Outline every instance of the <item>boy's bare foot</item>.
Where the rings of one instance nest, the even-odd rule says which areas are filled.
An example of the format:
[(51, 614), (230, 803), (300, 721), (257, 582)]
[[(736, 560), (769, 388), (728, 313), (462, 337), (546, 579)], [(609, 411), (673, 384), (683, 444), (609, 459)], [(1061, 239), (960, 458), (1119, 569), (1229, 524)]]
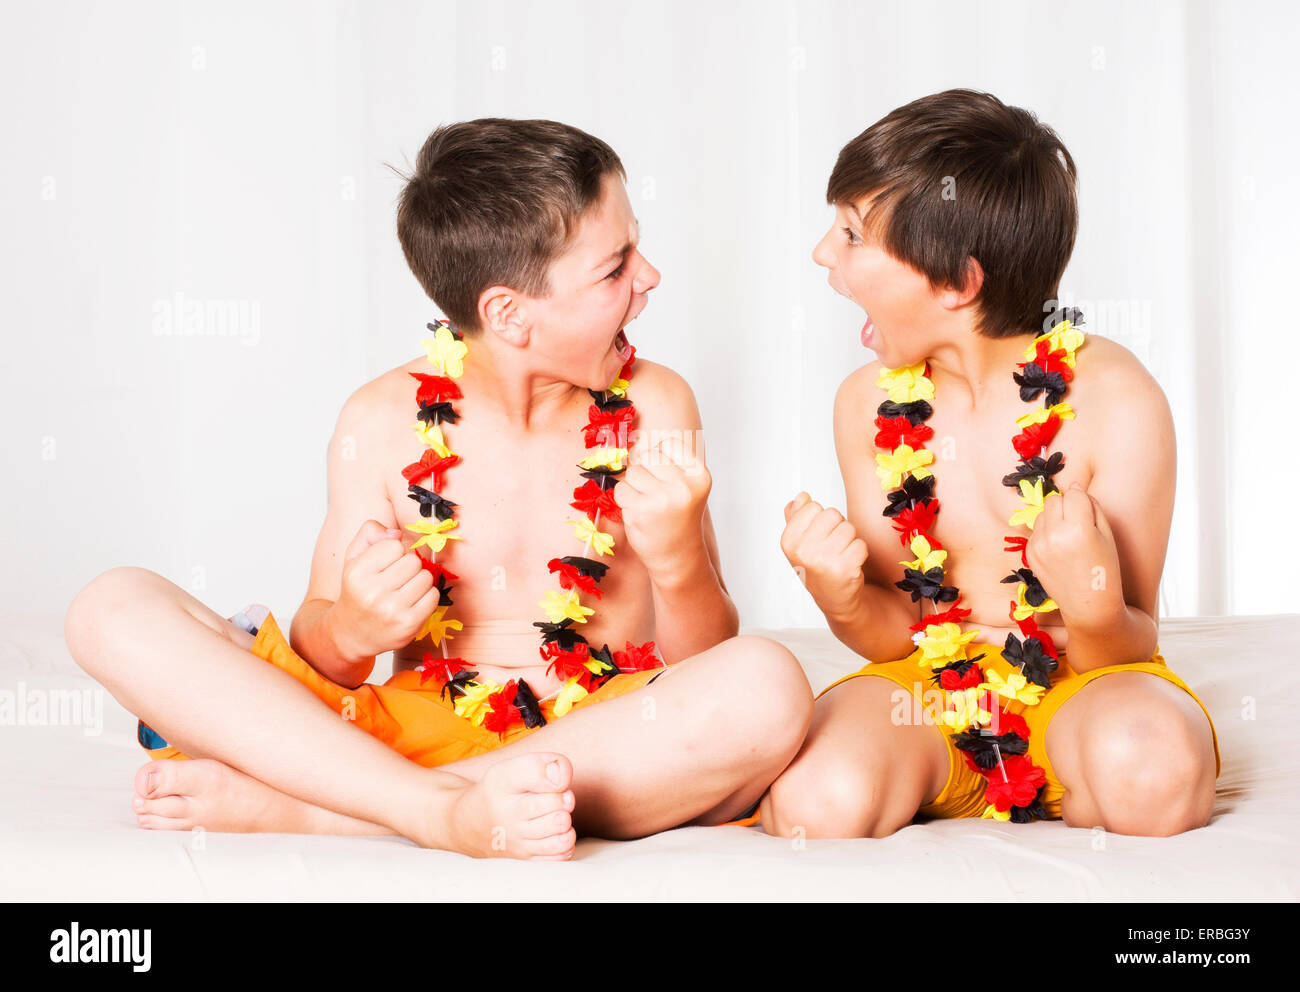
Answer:
[(216, 832), (310, 832), (309, 815), (311, 807), (221, 762), (207, 759), (189, 760), (155, 760), (147, 763), (136, 772), (133, 805), (139, 825), (146, 829), (190, 830), (197, 827)]
[(571, 858), (576, 840), (571, 817), (575, 802), (571, 787), (573, 767), (566, 757), (557, 753), (534, 753), (504, 760), (490, 767), (479, 782), (462, 791), (451, 808), (451, 834), (455, 850), (478, 857), (507, 857), (544, 860), (566, 860)]

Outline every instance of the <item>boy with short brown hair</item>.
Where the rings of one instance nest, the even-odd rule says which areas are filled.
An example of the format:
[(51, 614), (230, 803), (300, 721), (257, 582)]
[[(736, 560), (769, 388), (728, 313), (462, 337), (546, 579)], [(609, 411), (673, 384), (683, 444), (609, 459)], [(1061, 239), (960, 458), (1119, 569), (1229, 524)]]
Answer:
[(1157, 593), (1173, 513), (1175, 453), (1172, 418), (1160, 388), (1132, 354), (1115, 342), (1081, 332), (1082, 314), (1057, 307), (1056, 295), (1077, 229), (1074, 162), (1056, 134), (1029, 113), (981, 92), (952, 90), (915, 100), (874, 124), (842, 149), (827, 188), (837, 220), (813, 253), (835, 289), (868, 311), (860, 341), (879, 357), (846, 377), (835, 401), (835, 441), (848, 501), (844, 516), (801, 493), (787, 506), (782, 546), (839, 639), (872, 663), (822, 692), (806, 744), (761, 803), (764, 829), (787, 836), (884, 836), (922, 816), (983, 816), (1020, 822), (1053, 817), (1123, 833), (1167, 835), (1206, 824), (1212, 810), (1219, 752), (1205, 706), (1165, 664), (1157, 645)]
[[(135, 808), (148, 828), (398, 833), (424, 844), (473, 854), (567, 859), (578, 833), (631, 838), (685, 823), (722, 823), (751, 808), (798, 749), (811, 714), (811, 693), (796, 660), (775, 641), (736, 636), (738, 619), (720, 575), (697, 407), (687, 383), (666, 367), (636, 358), (623, 330), (641, 311), (660, 276), (642, 254), (620, 162), (608, 144), (558, 122), (486, 119), (441, 127), (428, 138), (402, 196), (398, 232), (412, 270), (452, 323), (431, 324), (424, 355), (363, 386), (345, 403), (329, 448), (329, 506), (312, 561), (309, 585), (287, 640), (266, 610), (247, 610), (232, 624), (153, 572), (116, 568), (93, 581), (73, 602), (65, 624), (72, 655), (141, 720), (140, 741), (156, 757), (137, 773)], [(378, 654), (393, 650), (395, 675), (383, 685), (366, 685)]]

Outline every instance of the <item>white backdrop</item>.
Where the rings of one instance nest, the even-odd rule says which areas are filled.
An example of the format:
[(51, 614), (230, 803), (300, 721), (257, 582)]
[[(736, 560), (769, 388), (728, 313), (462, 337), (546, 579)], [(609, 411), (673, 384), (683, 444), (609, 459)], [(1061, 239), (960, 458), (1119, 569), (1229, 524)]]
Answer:
[[(1300, 550), (1293, 510), (1298, 473), (1291, 429), (1296, 326), (1284, 298), (1300, 267), (1295, 235), (1297, 14), (1289, 3), (1212, 4), (888, 2), (359, 2), (15, 3), (1, 3), (0, 281), (5, 308), (0, 407), (3, 611), (58, 612), (92, 575), (117, 563), (158, 569), (225, 614), (255, 599), (286, 615), (298, 604), (324, 503), (324, 450), (342, 399), (364, 381), (414, 355), (432, 309), (406, 268), (393, 229), (398, 180), (383, 163), (406, 167), (436, 124), (481, 116), (548, 117), (571, 122), (608, 140), (624, 159), (647, 253), (664, 277), (631, 334), (642, 355), (675, 366), (696, 388), (706, 427), (724, 572), (747, 625), (820, 625), (821, 619), (778, 551), (783, 504), (801, 488), (843, 506), (831, 439), (831, 399), (841, 378), (871, 357), (857, 342), (861, 313), (831, 292), (808, 254), (832, 216), (822, 194), (838, 148), (876, 118), (917, 96), (957, 85), (984, 89), (1033, 110), (1060, 132), (1081, 169), (1081, 232), (1062, 295), (1086, 307), (1089, 330), (1119, 339), (1146, 361), (1170, 397), (1178, 429), (1179, 493), (1161, 606), (1167, 615), (1295, 611), (1285, 579)], [(205, 313), (197, 334), (180, 333), (192, 307)]]

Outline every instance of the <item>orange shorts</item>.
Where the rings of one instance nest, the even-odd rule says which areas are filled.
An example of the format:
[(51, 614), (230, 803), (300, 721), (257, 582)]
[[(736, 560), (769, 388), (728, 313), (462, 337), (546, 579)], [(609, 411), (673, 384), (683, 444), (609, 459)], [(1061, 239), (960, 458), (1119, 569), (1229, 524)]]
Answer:
[[(944, 736), (949, 755), (949, 771), (946, 783), (934, 801), (918, 810), (921, 817), (954, 818), (980, 816), (986, 806), (984, 777), (970, 768), (963, 753), (952, 743), (945, 728), (934, 716), (931, 707), (941, 704), (942, 691), (929, 680), (930, 669), (919, 662), (920, 648), (911, 655), (893, 661), (869, 664), (862, 669), (838, 680), (818, 694), (818, 698), (849, 679), (867, 676), (885, 677), (911, 692), (913, 699), (911, 706), (912, 715), (930, 723)], [(1064, 789), (1047, 755), (1046, 736), (1051, 720), (1062, 705), (1083, 687), (1094, 680), (1118, 672), (1145, 672), (1169, 681), (1189, 694), (1200, 706), (1210, 724), (1216, 756), (1216, 778), (1221, 766), (1216, 731), (1206, 706), (1187, 685), (1169, 669), (1158, 649), (1149, 661), (1108, 666), (1077, 674), (1068, 665), (1066, 651), (1060, 653), (1058, 669), (1051, 675), (1051, 687), (1034, 706), (1013, 702), (1007, 709), (1024, 718), (1029, 728), (1028, 758), (1045, 772), (1047, 781), (1041, 799), (1050, 819), (1060, 819)], [(997, 645), (977, 645), (989, 649), (979, 664), (986, 670), (996, 670), (1004, 677), (1016, 669), (1003, 659)]]
[[(421, 685), (419, 671), (401, 671), (382, 685), (365, 684), (352, 690), (326, 679), (294, 651), (269, 613), (258, 629), (251, 652), (288, 673), (312, 690), (326, 705), (406, 757), (425, 767), (444, 765), (501, 748), (533, 732), (520, 723), (512, 726), (503, 736), (475, 724), (454, 712), (454, 702), (448, 694), (443, 698), (434, 680)], [(645, 686), (666, 669), (662, 668), (623, 674), (608, 679), (594, 691), (571, 706), (573, 710), (612, 699)], [(187, 758), (141, 722), (138, 739), (154, 759), (183, 759)], [(548, 722), (554, 718), (554, 702), (548, 699), (539, 705)]]

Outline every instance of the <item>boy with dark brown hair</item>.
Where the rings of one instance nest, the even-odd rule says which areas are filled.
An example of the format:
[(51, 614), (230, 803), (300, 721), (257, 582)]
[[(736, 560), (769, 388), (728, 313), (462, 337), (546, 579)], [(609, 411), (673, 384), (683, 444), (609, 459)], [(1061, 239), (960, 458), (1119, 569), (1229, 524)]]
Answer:
[[(329, 505), (312, 560), (307, 593), (286, 638), (264, 608), (227, 621), (160, 576), (140, 569), (114, 569), (91, 582), (70, 607), (65, 630), (73, 656), (141, 720), (140, 740), (155, 758), (137, 773), (134, 808), (146, 828), (402, 834), (422, 844), (479, 855), (561, 859), (571, 856), (577, 833), (632, 838), (684, 823), (720, 824), (751, 808), (798, 749), (811, 715), (811, 692), (794, 657), (774, 641), (737, 635), (737, 614), (723, 583), (707, 501), (710, 484), (693, 393), (671, 369), (636, 358), (623, 330), (643, 309), (660, 276), (642, 254), (619, 159), (604, 141), (556, 122), (486, 119), (441, 127), (427, 139), (401, 198), (398, 232), (412, 271), (454, 325), (434, 324), (423, 355), (363, 386), (344, 405), (328, 450)], [(393, 679), (368, 686), (378, 654), (395, 651)]]
[(1168, 835), (1205, 824), (1212, 811), (1219, 752), (1205, 706), (1166, 665), (1157, 646), (1157, 593), (1173, 514), (1175, 453), (1172, 417), (1159, 386), (1131, 353), (1115, 342), (1081, 332), (1082, 315), (1057, 306), (1059, 282), (1073, 247), (1077, 222), (1074, 162), (1057, 135), (1028, 112), (983, 93), (950, 89), (894, 110), (843, 148), (827, 186), (836, 221), (813, 252), (833, 287), (869, 313), (859, 339), (879, 357), (846, 377), (835, 398), (835, 441), (848, 501), (844, 516), (801, 493), (788, 505), (781, 544), (838, 638), (872, 663), (820, 695), (808, 741), (760, 805), (764, 829), (785, 836), (884, 836), (922, 816), (983, 816), (1020, 822), (1048, 817), (1129, 834)]

